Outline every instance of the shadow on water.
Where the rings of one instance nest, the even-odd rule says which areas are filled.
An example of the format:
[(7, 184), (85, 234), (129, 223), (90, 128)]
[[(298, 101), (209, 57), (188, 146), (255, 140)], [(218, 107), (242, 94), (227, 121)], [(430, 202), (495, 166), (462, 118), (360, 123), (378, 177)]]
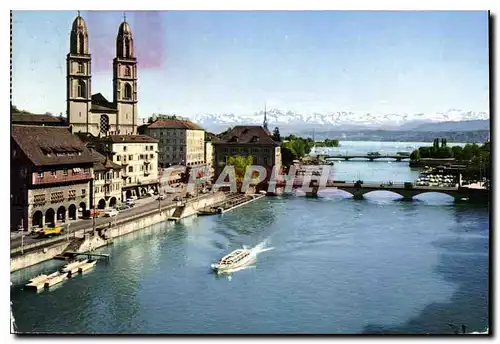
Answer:
[[(364, 327), (362, 334), (454, 334), (453, 325), (460, 327), (463, 323), (466, 327), (466, 332), (483, 331), (489, 326), (489, 317), (488, 312), (489, 294), (488, 219), (481, 221), (470, 221), (464, 225), (461, 221), (467, 213), (483, 212), (485, 208), (457, 206), (454, 213), (457, 219), (457, 226), (450, 229), (451, 237), (438, 240), (432, 244), (439, 250), (439, 262), (434, 271), (442, 276), (446, 281), (450, 281), (459, 286), (448, 302), (437, 302), (427, 305), (417, 316), (410, 319), (405, 323), (399, 326), (387, 326), (375, 324), (370, 324)], [(464, 232), (464, 226), (469, 227)]]

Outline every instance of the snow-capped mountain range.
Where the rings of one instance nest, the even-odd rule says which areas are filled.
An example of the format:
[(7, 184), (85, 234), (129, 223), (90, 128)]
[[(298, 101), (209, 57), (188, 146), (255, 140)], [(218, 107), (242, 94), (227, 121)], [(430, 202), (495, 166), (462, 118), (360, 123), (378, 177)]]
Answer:
[[(489, 120), (489, 114), (485, 112), (464, 111), (456, 109), (451, 109), (445, 112), (407, 114), (409, 113), (391, 113), (385, 114), (342, 112), (320, 113), (302, 113), (290, 111), (284, 111), (277, 109), (271, 109), (266, 111), (269, 128), (277, 127), (293, 130), (312, 128), (338, 130), (361, 130), (374, 129), (397, 130), (410, 130), (426, 123), (454, 122), (476, 120)], [(190, 117), (190, 119), (208, 130), (218, 130), (237, 125), (258, 125), (263, 123), (264, 110), (248, 115), (237, 115), (232, 113), (210, 114), (201, 114)]]

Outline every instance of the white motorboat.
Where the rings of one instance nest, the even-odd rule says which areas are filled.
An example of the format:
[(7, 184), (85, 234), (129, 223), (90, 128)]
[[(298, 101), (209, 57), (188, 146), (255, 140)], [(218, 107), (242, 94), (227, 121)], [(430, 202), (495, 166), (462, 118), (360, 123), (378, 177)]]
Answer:
[(218, 263), (211, 265), (212, 269), (218, 273), (222, 273), (227, 272), (246, 265), (253, 261), (255, 256), (251, 250), (245, 249), (236, 249), (227, 255), (221, 258)]

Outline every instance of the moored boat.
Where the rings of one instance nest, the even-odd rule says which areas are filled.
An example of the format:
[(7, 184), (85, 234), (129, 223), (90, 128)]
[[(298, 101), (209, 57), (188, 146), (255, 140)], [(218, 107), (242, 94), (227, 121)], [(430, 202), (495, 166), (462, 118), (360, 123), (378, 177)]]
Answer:
[(248, 264), (254, 260), (254, 256), (250, 250), (246, 249), (238, 249), (233, 251), (227, 255), (221, 258), (218, 263), (211, 265), (212, 269), (218, 273), (222, 273), (230, 271)]
[(30, 282), (25, 285), (25, 286), (30, 289), (34, 289), (37, 291), (43, 289), (46, 281), (49, 277), (48, 275), (42, 274), (40, 275), (39, 275), (28, 281)]
[(62, 273), (58, 271), (54, 273), (48, 276), (50, 277), (45, 281), (44, 286), (46, 288), (48, 288), (57, 284), (61, 282), (67, 278), (67, 274), (66, 273)]
[(61, 272), (66, 273), (68, 273), (69, 278), (70, 277), (76, 273), (79, 272), (79, 268), (83, 265), (87, 263), (90, 260), (86, 259), (80, 259), (82, 260), (78, 260), (66, 265), (61, 269)]
[(78, 270), (81, 274), (82, 273), (94, 267), (97, 262), (97, 260), (90, 260), (84, 264), (79, 266)]

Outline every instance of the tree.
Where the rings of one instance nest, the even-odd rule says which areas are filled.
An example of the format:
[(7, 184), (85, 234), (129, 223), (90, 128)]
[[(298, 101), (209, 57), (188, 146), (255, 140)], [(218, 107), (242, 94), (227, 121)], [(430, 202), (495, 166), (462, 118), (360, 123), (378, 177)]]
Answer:
[(282, 141), (281, 140), (280, 132), (278, 127), (275, 127), (273, 133), (272, 137), (274, 141), (278, 142)]
[(293, 160), (297, 159), (297, 158), (291, 149), (290, 149), (286, 147), (282, 147), (281, 149), (282, 161), (283, 166), (287, 167), (287, 168), (292, 165), (293, 165)]
[(415, 150), (410, 154), (410, 158), (412, 161), (416, 161), (420, 160), (421, 156), (420, 155), (420, 150), (418, 149), (416, 150)]
[(234, 155), (236, 156), (231, 156), (227, 158), (227, 165), (229, 165), (234, 166), (236, 178), (237, 183), (242, 183), (243, 179), (244, 179), (247, 168), (253, 164), (253, 160), (252, 156), (248, 156)]

